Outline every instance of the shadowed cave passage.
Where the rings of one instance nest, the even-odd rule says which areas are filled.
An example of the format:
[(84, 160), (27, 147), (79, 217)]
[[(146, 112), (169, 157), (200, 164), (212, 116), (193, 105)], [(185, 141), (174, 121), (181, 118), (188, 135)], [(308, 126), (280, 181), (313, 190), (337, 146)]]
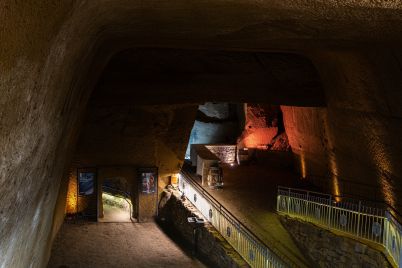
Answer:
[[(283, 113), (297, 106), (281, 106), (277, 104), (301, 105), (323, 105), (324, 101), (320, 80), (314, 68), (308, 60), (296, 55), (284, 54), (143, 48), (124, 51), (115, 55), (105, 68), (89, 100), (67, 180), (67, 200), (76, 204), (66, 206), (66, 213), (72, 218), (81, 218), (103, 222), (124, 222), (132, 220), (139, 223), (151, 221), (158, 213), (158, 204), (163, 191), (177, 173), (192, 145), (201, 143), (214, 145), (225, 144), (241, 149), (246, 148), (252, 151), (283, 151), (292, 159), (291, 148), (286, 132)], [(94, 171), (94, 194), (74, 196), (80, 186), (80, 171)], [(154, 191), (144, 193), (141, 168), (157, 167), (157, 179)], [(284, 160), (283, 177), (290, 177), (286, 172), (294, 172), (294, 179), (296, 184), (298, 164)], [(309, 98), (300, 98), (299, 90), (304, 87), (309, 89), (305, 93)], [(266, 96), (266, 88), (278, 88), (278, 91)], [(234, 85), (241, 91), (233, 95)], [(59, 254), (56, 246), (52, 254)], [(272, 199), (269, 206), (275, 207)], [(128, 209), (129, 215), (123, 212)], [(64, 223), (68, 229), (69, 223)], [(127, 208), (126, 203), (132, 204)]]
[[(242, 148), (241, 158), (251, 157), (250, 167), (260, 161), (260, 149), (287, 147), (291, 164), (285, 169), (309, 187), (328, 193), (381, 203), (397, 214), (401, 211), (402, 177), (401, 155), (402, 147), (402, 102), (401, 5), (399, 1), (279, 1), (210, 1), (198, 2), (175, 0), (165, 3), (152, 1), (140, 2), (122, 0), (82, 1), (18, 1), (4, 0), (0, 5), (1, 38), (0, 49), (0, 267), (46, 267), (53, 241), (66, 217), (99, 220), (102, 215), (102, 180), (117, 177), (126, 177), (133, 209), (130, 216), (141, 223), (151, 221), (158, 212), (162, 191), (175, 177), (182, 166), (191, 132), (197, 117), (199, 106), (208, 103), (255, 104), (278, 106), (283, 115), (284, 133), (274, 142), (271, 137), (273, 132), (259, 127), (259, 120), (241, 126), (231, 142)], [(95, 173), (91, 192), (79, 192), (79, 170)], [(156, 189), (142, 191), (141, 185), (151, 185), (152, 176)], [(320, 242), (321, 228), (317, 231), (313, 241)], [(320, 247), (332, 252), (328, 247), (337, 243), (325, 243)], [(353, 258), (361, 261), (356, 265), (372, 263), (366, 259)], [(270, 133), (268, 137), (262, 138), (261, 133)], [(181, 230), (191, 232), (183, 224)], [(341, 258), (332, 262), (341, 265)]]

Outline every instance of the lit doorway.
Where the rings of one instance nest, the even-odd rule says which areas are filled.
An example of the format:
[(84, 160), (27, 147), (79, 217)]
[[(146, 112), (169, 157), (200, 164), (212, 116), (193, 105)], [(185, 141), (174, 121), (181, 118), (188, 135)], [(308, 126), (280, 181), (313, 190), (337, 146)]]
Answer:
[(131, 193), (126, 189), (129, 189), (126, 178), (122, 177), (112, 177), (108, 178), (104, 178), (102, 184), (102, 192), (101, 196), (102, 200), (102, 215), (98, 218), (99, 222), (132, 222), (133, 209), (133, 205), (131, 199)]

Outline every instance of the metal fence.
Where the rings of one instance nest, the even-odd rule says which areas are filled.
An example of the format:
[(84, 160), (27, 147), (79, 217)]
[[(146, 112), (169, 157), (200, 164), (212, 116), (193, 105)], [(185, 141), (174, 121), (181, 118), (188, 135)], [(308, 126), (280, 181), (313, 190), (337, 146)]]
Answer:
[(202, 188), (189, 174), (184, 171), (182, 171), (179, 177), (179, 189), (186, 197), (201, 213), (220, 233), (228, 242), (246, 261), (251, 267), (261, 268), (282, 267), (286, 267), (297, 266), (293, 264), (284, 256), (279, 257), (277, 253), (273, 252), (248, 229), (243, 225), (227, 210), (215, 199)]
[(398, 267), (402, 267), (401, 251), (402, 249), (402, 230), (401, 226), (387, 209), (383, 207), (368, 206), (360, 201), (356, 201), (349, 199), (338, 200), (331, 195), (315, 192), (297, 189), (283, 187), (279, 187), (277, 198), (277, 211), (281, 213), (310, 222), (327, 229), (331, 229), (343, 232), (361, 239), (365, 239), (382, 245), (386, 254), (392, 258), (394, 262)]

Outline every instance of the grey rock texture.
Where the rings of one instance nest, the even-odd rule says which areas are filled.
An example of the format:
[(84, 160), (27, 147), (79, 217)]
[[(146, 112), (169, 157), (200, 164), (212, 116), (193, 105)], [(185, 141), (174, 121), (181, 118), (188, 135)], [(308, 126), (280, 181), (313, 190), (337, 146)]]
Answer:
[(291, 234), (300, 247), (303, 249), (318, 267), (355, 267), (353, 268), (364, 267), (380, 268), (392, 267), (383, 254), (383, 253), (364, 244), (356, 240), (342, 236), (338, 236), (332, 233), (309, 223), (304, 222), (286, 217), (284, 217), (280, 221)]
[(236, 145), (206, 145), (207, 148), (215, 155), (220, 159), (221, 163), (230, 164), (230, 163), (234, 163), (236, 160)]
[(230, 115), (229, 107), (229, 103), (214, 103), (208, 102), (204, 104), (199, 106), (199, 111), (200, 111), (206, 115), (206, 116), (218, 119), (227, 119)]

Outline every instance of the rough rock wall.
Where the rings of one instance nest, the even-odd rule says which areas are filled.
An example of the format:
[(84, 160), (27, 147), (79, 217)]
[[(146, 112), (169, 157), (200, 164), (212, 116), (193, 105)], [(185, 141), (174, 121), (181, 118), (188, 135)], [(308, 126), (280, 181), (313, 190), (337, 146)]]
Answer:
[[(60, 179), (71, 155), (71, 145), (77, 132), (77, 121), (88, 92), (96, 74), (112, 53), (124, 46), (142, 46), (158, 44), (167, 46), (250, 49), (306, 51), (339, 45), (343, 47), (380, 43), (397, 47), (401, 44), (401, 1), (322, 1), (311, 6), (309, 1), (276, 1), (252, 2), (236, 1), (232, 3), (209, 1), (195, 4), (191, 1), (155, 2), (136, 2), (124, 0), (80, 1), (31, 0), (21, 1), (3, 0), (0, 4), (0, 59), (0, 106), (0, 158), (0, 219), (2, 227), (0, 231), (0, 264), (5, 267), (43, 267), (49, 252), (51, 238), (60, 223), (65, 206), (65, 197), (58, 199)], [(352, 162), (353, 174), (366, 174), (368, 169), (374, 171), (387, 199), (394, 202), (399, 188), (400, 166), (398, 162), (400, 149), (400, 84), (395, 79), (401, 77), (399, 64), (401, 56), (391, 49), (372, 50), (371, 57), (378, 57), (365, 62), (360, 60), (358, 73), (364, 73), (366, 63), (373, 67), (368, 75), (379, 78), (374, 83), (364, 75), (350, 76), (357, 68), (353, 54), (320, 54), (312, 55), (324, 78), (329, 93), (343, 92), (337, 103), (332, 97), (330, 101), (334, 108), (329, 113), (336, 135), (344, 135), (345, 130), (355, 129), (358, 148), (359, 152), (368, 152), (370, 156), (354, 153), (341, 142), (339, 148), (345, 160), (337, 165), (346, 171)], [(385, 105), (360, 113), (360, 101), (351, 109), (349, 103), (356, 99), (353, 92), (360, 92), (372, 105), (380, 99)], [(97, 62), (93, 60), (94, 53), (106, 39), (112, 41)], [(377, 85), (377, 94), (371, 95), (370, 85)], [(244, 99), (244, 93), (235, 93), (234, 98)], [(56, 223), (52, 223), (54, 207)], [(96, 73), (89, 76), (89, 68)], [(351, 58), (354, 66), (347, 65)], [(359, 138), (365, 136), (367, 143)], [(384, 113), (388, 109), (392, 113)]]
[[(148, 105), (124, 105), (117, 103), (111, 98), (106, 101), (91, 98), (75, 153), (72, 169), (91, 167), (98, 167), (100, 172), (108, 166), (122, 167), (123, 166), (130, 167), (133, 172), (140, 167), (158, 167), (159, 178), (166, 177), (178, 172), (184, 158), (184, 152), (196, 111), (198, 105), (160, 105), (156, 106)], [(133, 190), (133, 203), (140, 206), (135, 216), (144, 220), (146, 214), (154, 215), (155, 196), (151, 195), (143, 196), (139, 199), (138, 189)], [(90, 200), (81, 196), (77, 201), (78, 212), (83, 212), (89, 205), (96, 206), (96, 200)], [(138, 184), (136, 175), (126, 177), (133, 186)], [(76, 176), (70, 176), (68, 181), (76, 180)], [(148, 202), (141, 199), (152, 199)], [(99, 176), (98, 184), (102, 181)]]
[(224, 143), (228, 144), (232, 143), (236, 140), (239, 130), (239, 124), (237, 116), (237, 110), (235, 109), (236, 105), (228, 103), (211, 103), (209, 102), (199, 106), (197, 116), (192, 129), (186, 152), (186, 158), (190, 158), (190, 153), (191, 144), (217, 144)]
[(298, 169), (302, 178), (318, 176), (321, 177), (325, 177), (328, 171), (326, 144), (326, 136), (327, 134), (324, 129), (327, 112), (326, 108), (303, 107), (281, 106), (284, 124), (291, 148), (296, 157), (296, 166)]
[(290, 233), (297, 243), (308, 255), (318, 267), (364, 267), (381, 268), (392, 267), (382, 252), (372, 248), (367, 245), (355, 240), (343, 236), (339, 236), (308, 223), (303, 222), (286, 217), (287, 218), (281, 218), (281, 222)]
[(398, 210), (402, 207), (402, 186), (401, 182), (402, 167), (399, 163), (401, 158), (402, 142), (402, 91), (400, 87), (402, 80), (400, 64), (402, 56), (395, 52), (384, 53), (381, 57), (372, 51), (361, 52), (357, 53), (340, 51), (330, 53), (316, 54), (312, 56), (321, 75), (324, 86), (328, 104), (326, 108), (282, 107), (286, 131), (289, 137), (290, 144), (300, 164), (300, 172), (303, 177), (314, 177), (313, 182), (336, 195), (347, 195), (359, 198), (386, 202), (390, 206)]
[(402, 80), (402, 71), (401, 67), (402, 55), (391, 50), (385, 52), (381, 55), (373, 51), (324, 53), (316, 63), (321, 75), (325, 88), (328, 105), (327, 124), (328, 154), (331, 177), (338, 177), (340, 194), (352, 194), (368, 199), (383, 200), (389, 205), (400, 210), (402, 206), (402, 166), (400, 165), (402, 148), (402, 92), (401, 88)]
[(258, 103), (260, 104), (252, 103), (246, 103), (244, 108), (245, 118), (244, 128), (242, 133), (237, 142), (238, 148), (253, 148), (277, 150), (289, 150), (288, 140), (284, 129), (282, 112), (280, 106)]
[(230, 163), (234, 163), (236, 160), (236, 145), (206, 145), (207, 148), (215, 155), (220, 159), (221, 163), (230, 164)]
[[(200, 257), (208, 261), (210, 265), (214, 267), (231, 268), (250, 267), (245, 261), (223, 237), (210, 223), (206, 222), (199, 229), (199, 233), (197, 246), (197, 251)], [(193, 244), (193, 227), (187, 220), (188, 217), (202, 217), (201, 213), (187, 200), (182, 201), (180, 198), (180, 193), (175, 190), (165, 190), (163, 197), (160, 204), (160, 218), (163, 218), (164, 223), (171, 227), (189, 244)]]
[[(44, 267), (46, 262), (46, 253), (49, 249), (49, 237), (52, 231), (53, 213), (65, 162), (68, 157), (68, 143), (74, 139), (74, 130), (69, 130), (75, 118), (68, 113), (80, 102), (78, 101), (70, 106), (65, 100), (74, 70), (72, 63), (76, 64), (78, 59), (66, 51), (65, 42), (61, 42), (56, 37), (63, 21), (67, 19), (69, 13), (72, 9), (71, 2), (43, 1), (26, 1), (22, 2), (2, 1), (0, 9), (1, 24), (0, 67), (2, 71), (0, 75), (0, 133), (0, 154), (2, 158), (0, 166), (0, 187), (1, 191), (0, 204), (0, 252), (0, 267)], [(70, 57), (70, 61), (64, 61), (64, 57)], [(63, 69), (63, 77), (60, 76), (60, 69)], [(73, 93), (69, 96), (75, 98), (77, 94)]]
[(112, 99), (107, 102), (91, 101), (74, 156), (76, 162), (83, 166), (120, 166), (149, 167), (158, 166), (160, 177), (177, 172), (177, 169), (182, 163), (189, 133), (197, 109), (197, 105), (160, 105), (156, 106), (148, 105), (128, 105), (114, 104)]

